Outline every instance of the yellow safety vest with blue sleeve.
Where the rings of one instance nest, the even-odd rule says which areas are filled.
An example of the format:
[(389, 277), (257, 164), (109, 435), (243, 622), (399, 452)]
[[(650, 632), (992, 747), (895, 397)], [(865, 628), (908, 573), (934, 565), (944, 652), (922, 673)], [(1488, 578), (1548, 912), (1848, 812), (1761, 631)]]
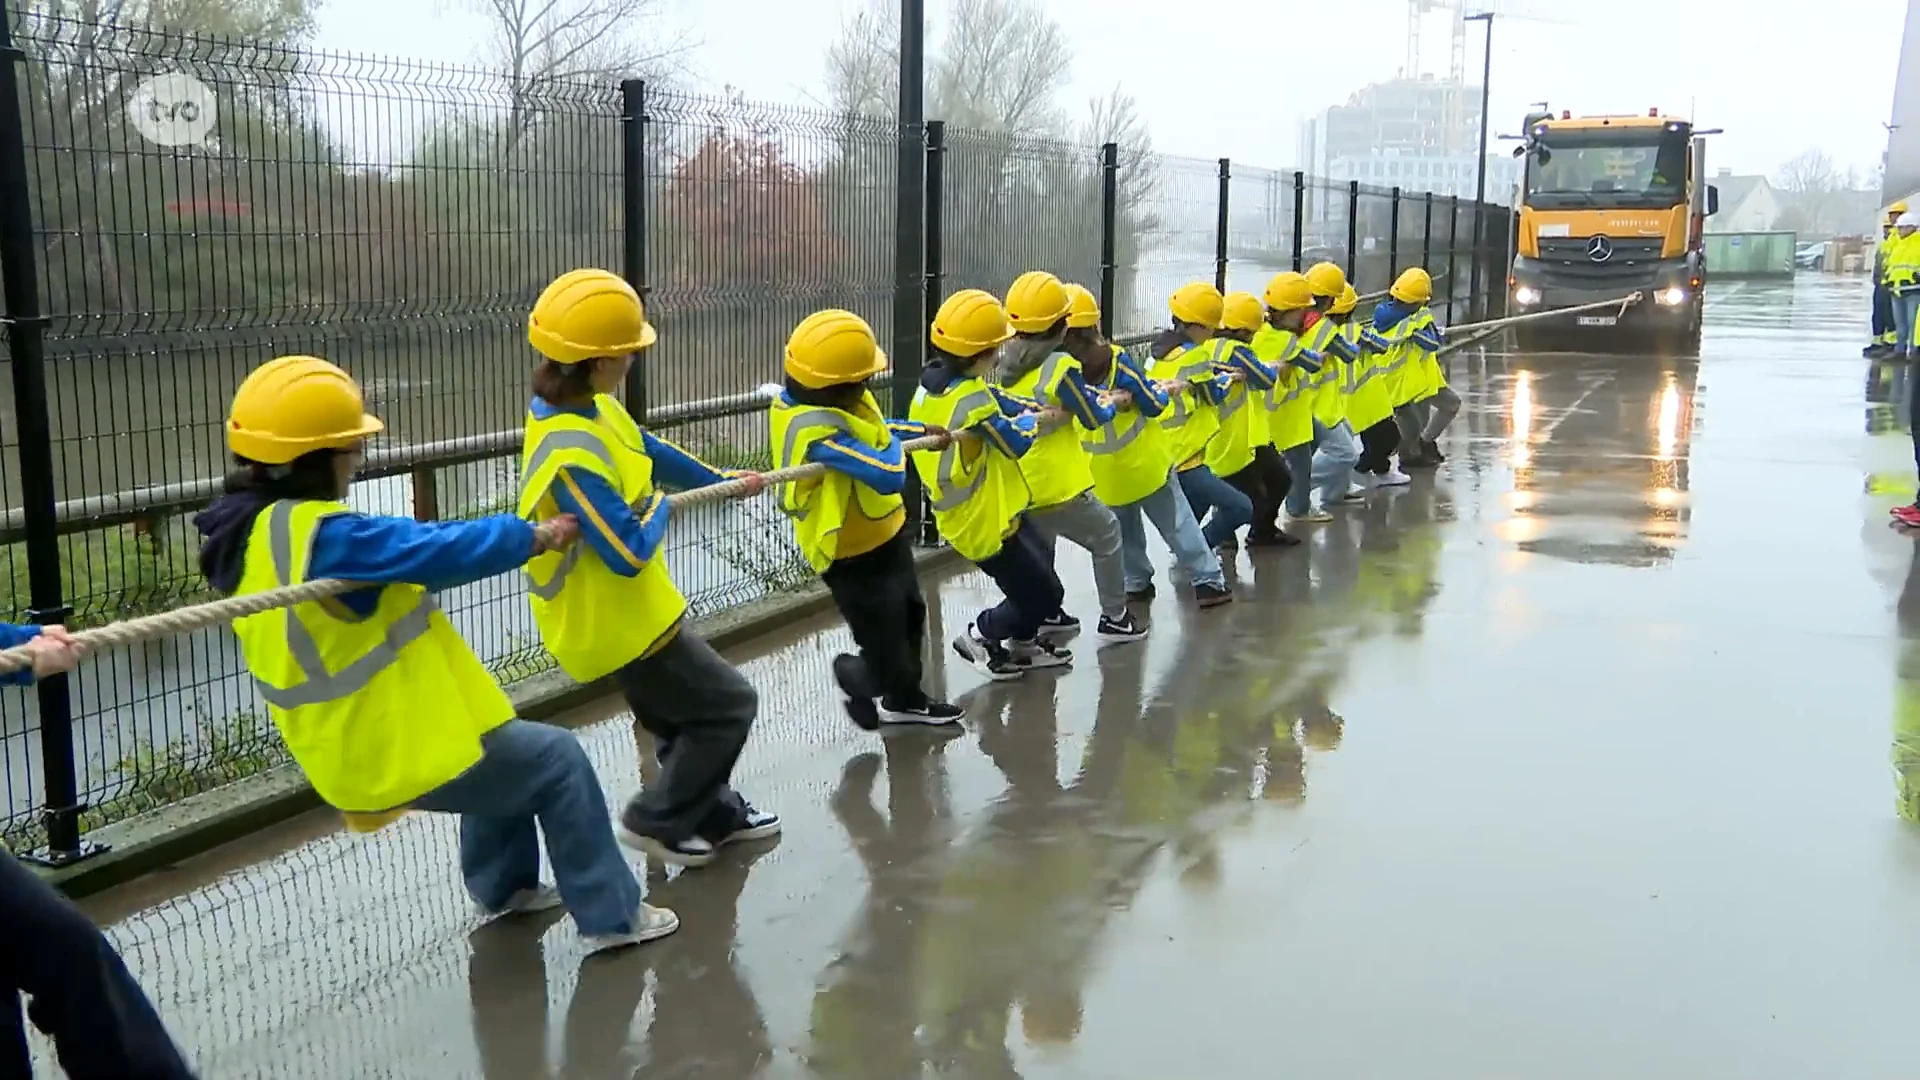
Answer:
[(346, 812), (355, 829), (378, 828), (423, 796), (464, 773), (482, 758), (482, 736), (514, 717), (515, 707), (438, 606), (433, 594), (521, 567), (536, 544), (532, 524), (506, 514), (465, 522), (428, 522), (358, 514), (335, 500), (277, 500), (244, 493), (224, 497), (194, 520), (204, 539), (199, 561), (210, 582), (223, 593), (243, 596), (326, 578), (365, 583), (366, 588), (240, 618), (233, 625), (248, 667), (291, 755), (325, 803)]
[(1437, 360), (1429, 354), (1436, 353), (1441, 344), (1439, 332), (1433, 326), (1431, 312), (1423, 305), (1404, 304), (1389, 297), (1377, 303), (1373, 314), (1374, 334), (1379, 344), (1385, 345), (1387, 381), (1390, 400), (1397, 406), (1421, 400), (1437, 392), (1445, 382), (1439, 374)]
[(1257, 357), (1251, 345), (1226, 338), (1214, 338), (1195, 351), (1207, 352), (1216, 377), (1224, 377), (1224, 395), (1217, 406), (1218, 429), (1207, 445), (1205, 465), (1217, 475), (1223, 477), (1238, 473), (1253, 463), (1255, 447), (1267, 444), (1270, 439), (1264, 397), (1277, 383), (1280, 372)]
[(807, 464), (822, 464), (828, 471), (822, 476), (779, 486), (780, 509), (793, 521), (798, 546), (816, 571), (825, 571), (834, 561), (872, 552), (894, 538), (904, 525), (903, 491), (907, 468), (901, 439), (925, 435), (924, 426), (907, 421), (887, 421), (871, 393), (864, 391), (852, 410), (794, 401), (788, 391), (775, 398), (770, 407), (770, 441), (777, 470)]
[(1257, 358), (1279, 369), (1280, 377), (1265, 395), (1270, 445), (1282, 451), (1308, 443), (1313, 439), (1313, 392), (1318, 375), (1325, 362), (1322, 356), (1306, 348), (1300, 334), (1265, 324), (1255, 333), (1252, 345)]
[(1149, 376), (1158, 382), (1174, 384), (1178, 388), (1170, 392), (1170, 407), (1160, 415), (1160, 422), (1170, 440), (1175, 467), (1183, 472), (1203, 465), (1206, 448), (1219, 425), (1217, 405), (1224, 398), (1223, 387), (1218, 386), (1209, 355), (1203, 347), (1193, 345), (1169, 332), (1150, 346), (1155, 356), (1149, 367)]
[(1099, 385), (1106, 390), (1129, 393), (1131, 403), (1116, 408), (1108, 420), (1095, 429), (1083, 431), (1079, 436), (1089, 455), (1096, 498), (1111, 507), (1125, 506), (1151, 495), (1166, 483), (1173, 462), (1170, 439), (1158, 419), (1171, 406), (1171, 398), (1149, 377), (1133, 357), (1117, 345), (1111, 345), (1113, 359)]
[(1313, 377), (1312, 406), (1313, 418), (1325, 427), (1331, 428), (1346, 418), (1347, 366), (1338, 346), (1339, 327), (1322, 313), (1306, 329), (1302, 336), (1303, 348), (1323, 357), (1320, 369)]
[(1032, 500), (1018, 460), (1030, 449), (1039, 433), (1037, 416), (997, 393), (979, 376), (959, 373), (938, 357), (925, 370), (909, 411), (911, 421), (951, 431), (954, 437), (945, 448), (913, 452), (914, 465), (928, 493), (938, 531), (961, 556), (976, 562), (998, 554)]
[(1350, 371), (1347, 409), (1349, 423), (1357, 434), (1392, 416), (1392, 405), (1383, 368), (1386, 355), (1384, 345), (1369, 327), (1351, 319), (1344, 324), (1339, 338), (1352, 359), (1347, 361)]
[(1031, 493), (1032, 509), (1040, 510), (1072, 500), (1095, 486), (1089, 456), (1077, 429), (1095, 431), (1114, 417), (1113, 408), (1097, 399), (1085, 382), (1081, 362), (1066, 352), (1056, 352), (1003, 388), (1024, 406), (1039, 409), (1058, 407), (1072, 420), (1040, 435), (1019, 462)]
[(569, 676), (580, 682), (595, 680), (659, 649), (677, 630), (688, 604), (672, 580), (662, 553), (671, 509), (655, 480), (682, 491), (721, 482), (733, 475), (706, 465), (681, 447), (641, 430), (619, 400), (601, 393), (583, 408), (559, 407), (537, 398), (530, 404), (523, 447), (518, 515), (532, 521), (563, 512), (578, 517), (582, 539), (564, 552), (544, 554), (527, 563), (526, 580), (534, 615), (545, 646)]

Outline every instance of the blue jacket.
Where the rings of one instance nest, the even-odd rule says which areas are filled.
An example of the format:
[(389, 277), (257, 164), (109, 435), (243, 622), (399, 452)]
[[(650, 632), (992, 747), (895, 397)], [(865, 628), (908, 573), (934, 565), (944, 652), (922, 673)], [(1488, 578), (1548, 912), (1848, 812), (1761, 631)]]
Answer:
[[(0, 623), (0, 650), (17, 647), (38, 636), (41, 631), (40, 626)], [(30, 667), (0, 674), (0, 684), (11, 685), (25, 685), (33, 682), (34, 676)]]
[[(1425, 305), (1403, 303), (1389, 296), (1378, 302), (1373, 311), (1373, 322), (1376, 330), (1389, 331), (1422, 309)], [(1445, 332), (1437, 326), (1424, 328), (1415, 335), (1415, 342), (1428, 351), (1437, 351), (1444, 342)]]

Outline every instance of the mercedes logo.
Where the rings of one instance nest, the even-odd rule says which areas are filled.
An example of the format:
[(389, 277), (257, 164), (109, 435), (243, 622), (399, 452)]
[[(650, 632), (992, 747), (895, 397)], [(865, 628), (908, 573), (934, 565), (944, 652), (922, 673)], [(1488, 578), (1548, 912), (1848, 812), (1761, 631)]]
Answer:
[(1590, 260), (1595, 263), (1604, 263), (1610, 259), (1614, 251), (1613, 244), (1607, 236), (1597, 235), (1590, 238), (1587, 244), (1586, 251)]

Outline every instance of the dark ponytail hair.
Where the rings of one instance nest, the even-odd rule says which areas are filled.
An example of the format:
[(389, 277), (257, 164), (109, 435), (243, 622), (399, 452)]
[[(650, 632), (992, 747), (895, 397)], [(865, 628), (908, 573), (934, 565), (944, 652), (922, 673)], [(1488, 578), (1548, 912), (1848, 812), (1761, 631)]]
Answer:
[(224, 476), (223, 487), (226, 494), (250, 494), (260, 496), (264, 501), (293, 500), (338, 500), (345, 495), (335, 470), (335, 460), (340, 451), (333, 449), (323, 449), (310, 452), (285, 465), (271, 465), (236, 456), (236, 468)]
[(545, 361), (533, 371), (531, 383), (533, 393), (549, 405), (559, 405), (593, 399), (595, 392), (592, 382), (598, 361), (590, 359), (579, 363), (561, 364), (551, 360)]
[(806, 387), (790, 376), (785, 378), (784, 388), (788, 398), (797, 404), (838, 409), (842, 411), (852, 412), (857, 408), (868, 386), (867, 381), (835, 384), (819, 388)]

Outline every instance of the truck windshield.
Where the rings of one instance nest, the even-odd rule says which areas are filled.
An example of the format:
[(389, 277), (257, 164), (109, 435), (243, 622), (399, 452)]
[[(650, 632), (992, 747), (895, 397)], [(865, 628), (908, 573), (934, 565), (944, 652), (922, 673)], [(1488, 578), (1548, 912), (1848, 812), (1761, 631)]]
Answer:
[(1539, 208), (1666, 208), (1685, 201), (1688, 138), (1686, 132), (1665, 130), (1639, 131), (1617, 129), (1549, 132), (1539, 141), (1551, 151), (1549, 161), (1543, 164), (1536, 156), (1528, 161), (1527, 204)]

